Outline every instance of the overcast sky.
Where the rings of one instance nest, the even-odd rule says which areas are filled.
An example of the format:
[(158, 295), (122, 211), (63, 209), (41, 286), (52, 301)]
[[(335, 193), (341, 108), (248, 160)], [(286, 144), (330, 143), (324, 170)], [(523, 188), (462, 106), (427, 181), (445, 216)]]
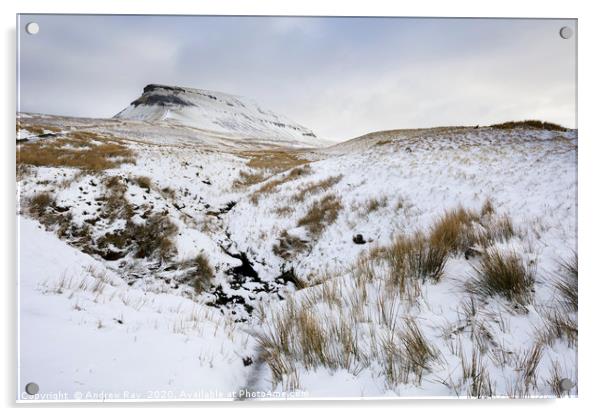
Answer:
[[(260, 104), (308, 127), (321, 137), (342, 140), (379, 130), (450, 125), (481, 125), (508, 120), (538, 118), (575, 128), (576, 58), (576, 36), (564, 41), (558, 34), (562, 26), (576, 27), (575, 20), (520, 20), (367, 18), (206, 17), (24, 15), (20, 20), (20, 110), (72, 116), (111, 117), (140, 95), (144, 86), (152, 82), (214, 90), (252, 98)], [(40, 24), (38, 35), (27, 35), (23, 28), (30, 20)]]

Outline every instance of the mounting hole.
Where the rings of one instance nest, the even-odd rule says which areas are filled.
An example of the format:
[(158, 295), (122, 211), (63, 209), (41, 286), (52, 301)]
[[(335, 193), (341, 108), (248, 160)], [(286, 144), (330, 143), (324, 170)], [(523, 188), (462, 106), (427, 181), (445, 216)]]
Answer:
[(29, 383), (25, 385), (25, 392), (30, 395), (34, 395), (38, 393), (39, 391), (39, 387), (36, 383), (32, 382)]
[(571, 390), (574, 386), (574, 384), (570, 379), (566, 378), (565, 378), (560, 381), (560, 389), (565, 392), (567, 392)]
[(35, 35), (39, 32), (40, 28), (38, 24), (35, 22), (29, 22), (25, 27), (26, 32), (31, 35)]
[(573, 33), (573, 29), (567, 26), (565, 26), (560, 29), (559, 33), (562, 39), (568, 39), (572, 37)]

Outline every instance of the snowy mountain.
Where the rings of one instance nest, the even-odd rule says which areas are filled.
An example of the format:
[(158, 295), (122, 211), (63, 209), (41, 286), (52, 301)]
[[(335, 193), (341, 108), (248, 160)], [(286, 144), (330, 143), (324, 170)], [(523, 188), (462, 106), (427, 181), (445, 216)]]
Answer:
[(252, 138), (271, 139), (276, 141), (297, 142), (311, 146), (318, 146), (322, 143), (311, 130), (294, 122), (283, 116), (261, 107), (253, 101), (246, 98), (213, 91), (162, 85), (150, 84), (145, 87), (142, 95), (114, 117), (118, 119), (139, 120), (153, 123), (160, 122), (179, 124), (204, 130)]

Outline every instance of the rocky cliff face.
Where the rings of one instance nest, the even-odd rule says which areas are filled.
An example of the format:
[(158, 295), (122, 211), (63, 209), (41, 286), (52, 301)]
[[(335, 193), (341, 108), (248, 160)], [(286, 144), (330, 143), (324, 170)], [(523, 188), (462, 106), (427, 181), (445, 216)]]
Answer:
[(145, 87), (142, 95), (115, 116), (115, 118), (153, 122), (173, 123), (220, 133), (260, 139), (269, 139), (277, 141), (298, 142), (306, 145), (319, 146), (321, 142), (311, 130), (290, 120), (286, 117), (265, 109), (261, 107), (252, 100), (237, 96), (212, 91), (181, 87), (150, 84)]

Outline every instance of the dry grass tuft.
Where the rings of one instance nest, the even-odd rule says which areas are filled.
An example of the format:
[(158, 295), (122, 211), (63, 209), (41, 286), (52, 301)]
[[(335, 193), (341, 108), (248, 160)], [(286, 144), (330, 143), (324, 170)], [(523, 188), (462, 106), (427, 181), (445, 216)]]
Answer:
[(133, 182), (139, 186), (139, 187), (148, 191), (150, 191), (151, 187), (151, 180), (149, 177), (143, 176), (138, 176), (134, 178), (133, 177)]
[(482, 206), (480, 214), (481, 214), (481, 217), (490, 216), (494, 214), (495, 213), (495, 209), (492, 198), (487, 197), (484, 202)]
[(488, 296), (494, 296), (498, 295), (510, 301), (524, 306), (530, 303), (532, 296), (534, 281), (533, 273), (518, 254), (514, 252), (503, 252), (497, 249), (490, 249), (485, 252), (479, 265), (475, 267), (477, 273), (477, 277), (474, 281), (474, 288), (477, 293)]
[(320, 181), (311, 183), (307, 185), (303, 188), (296, 194), (292, 197), (292, 201), (297, 203), (302, 202), (306, 199), (307, 196), (315, 194), (319, 192), (325, 191), (329, 189), (336, 184), (342, 179), (342, 174), (337, 176), (332, 176)]
[(258, 189), (251, 194), (250, 198), (252, 203), (257, 204), (259, 198), (274, 192), (279, 186), (293, 180), (295, 180), (303, 176), (310, 174), (312, 170), (310, 165), (307, 164), (300, 167), (293, 168), (287, 173), (281, 177), (269, 181), (265, 183)]
[(425, 337), (416, 323), (414, 319), (408, 318), (405, 322), (405, 327), (401, 337), (401, 343), (405, 351), (405, 357), (408, 362), (409, 366), (408, 370), (421, 378), (422, 372), (430, 370), (430, 363), (437, 358), (438, 353), (435, 347), (430, 345), (428, 341)]
[(380, 360), (383, 366), (385, 378), (388, 385), (393, 387), (402, 383), (406, 384), (413, 381), (417, 386), (421, 383), (424, 373), (430, 371), (432, 364), (437, 358), (439, 354), (435, 347), (430, 344), (417, 325), (413, 318), (406, 318), (404, 321), (404, 328), (402, 332), (394, 331), (387, 331), (380, 341), (380, 352), (381, 356)]
[(483, 357), (477, 348), (473, 348), (470, 360), (468, 359), (462, 354), (461, 358), (462, 372), (462, 378), (464, 382), (467, 382), (467, 397), (483, 398), (494, 396), (494, 389), (489, 375), (484, 364)]
[(519, 357), (517, 368), (520, 372), (525, 391), (528, 392), (532, 387), (536, 387), (537, 374), (537, 370), (543, 354), (543, 346), (540, 342), (536, 342), (529, 350), (525, 351), (523, 355)]
[(319, 236), (327, 226), (333, 223), (337, 218), (342, 206), (340, 198), (332, 194), (328, 194), (312, 204), (306, 214), (298, 221), (297, 225), (306, 227), (310, 234), (315, 237)]
[(103, 181), (107, 191), (103, 198), (104, 202), (102, 206), (102, 216), (111, 220), (114, 220), (118, 218), (129, 219), (133, 216), (133, 209), (125, 197), (125, 194), (128, 188), (124, 179), (119, 176), (110, 176)]
[(412, 284), (417, 281), (422, 282), (428, 279), (437, 282), (441, 279), (447, 258), (447, 253), (440, 246), (430, 244), (426, 237), (422, 233), (417, 233), (411, 236), (406, 236), (402, 235), (397, 237), (392, 245), (386, 248), (384, 256), (388, 262), (390, 267), (390, 281), (400, 288), (400, 293), (409, 294), (408, 289), (412, 288)]
[(551, 373), (547, 382), (555, 396), (559, 398), (569, 395), (571, 391), (567, 391), (563, 389), (561, 384), (563, 379), (567, 378), (571, 379), (568, 377), (564, 377), (562, 374), (559, 363), (556, 360), (553, 364)]
[(300, 157), (294, 152), (270, 150), (258, 151), (243, 152), (242, 156), (248, 159), (246, 166), (252, 171), (241, 171), (240, 176), (233, 184), (235, 188), (244, 188), (264, 181), (274, 175), (294, 168), (297, 166), (309, 163), (309, 161)]
[(39, 218), (46, 214), (48, 209), (54, 204), (54, 200), (49, 192), (41, 192), (32, 197), (29, 201), (28, 205), (30, 214), (35, 218)]
[(171, 258), (175, 253), (175, 246), (172, 239), (179, 229), (167, 216), (158, 213), (149, 217), (144, 224), (140, 225), (133, 224), (129, 227), (132, 241), (134, 241), (136, 249), (136, 257), (143, 258), (147, 258), (156, 255), (163, 260)]
[(289, 205), (285, 205), (278, 207), (274, 208), (273, 212), (278, 216), (280, 217), (284, 217), (292, 215), (295, 211), (294, 208)]
[(22, 119), (17, 119), (16, 124), (16, 130), (17, 134), (20, 130), (24, 129), (33, 134), (38, 136), (48, 133), (46, 132), (56, 133), (62, 131), (59, 127), (48, 125), (35, 124), (27, 123), (26, 119), (20, 118)]
[(478, 234), (478, 238), (482, 246), (484, 247), (496, 241), (507, 241), (516, 235), (516, 231), (511, 219), (508, 215), (500, 215), (502, 216), (489, 217), (485, 224), (485, 231)]
[(195, 267), (195, 276), (193, 282), (193, 286), (195, 290), (199, 294), (208, 289), (211, 285), (214, 275), (214, 270), (205, 254), (201, 253), (194, 259)]
[(439, 218), (431, 228), (429, 238), (430, 244), (449, 254), (453, 254), (462, 253), (473, 246), (478, 242), (478, 236), (473, 225), (478, 222), (480, 217), (476, 212), (460, 207), (446, 212)]
[(563, 311), (557, 310), (553, 310), (543, 313), (543, 317), (544, 323), (542, 328), (540, 328), (538, 336), (541, 342), (546, 344), (552, 346), (556, 340), (561, 339), (566, 341), (568, 346), (572, 347), (577, 344), (578, 338), (578, 324), (575, 316), (571, 316)]
[(256, 184), (262, 182), (267, 179), (270, 175), (263, 172), (253, 172), (241, 171), (238, 179), (234, 180), (233, 187), (236, 189), (241, 188), (245, 188)]
[(578, 259), (576, 253), (571, 260), (561, 262), (561, 272), (554, 285), (561, 298), (560, 301), (566, 311), (578, 313)]
[(387, 196), (383, 196), (379, 198), (374, 197), (367, 200), (365, 206), (365, 213), (366, 215), (378, 210), (382, 208), (387, 206), (388, 202), (388, 198)]

